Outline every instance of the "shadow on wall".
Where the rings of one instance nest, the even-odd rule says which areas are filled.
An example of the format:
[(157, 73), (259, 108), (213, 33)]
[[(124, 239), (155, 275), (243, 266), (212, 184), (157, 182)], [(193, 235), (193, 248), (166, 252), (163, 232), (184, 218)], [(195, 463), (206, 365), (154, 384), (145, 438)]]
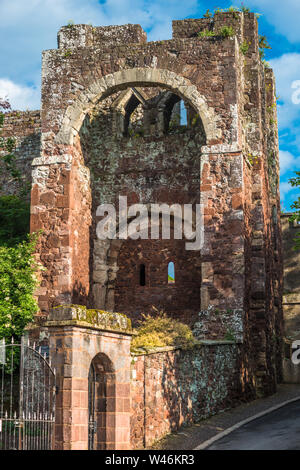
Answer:
[[(155, 440), (159, 439), (165, 434), (176, 431), (182, 426), (198, 422), (207, 417), (240, 404), (246, 398), (242, 395), (241, 374), (240, 347), (235, 344), (225, 344), (227, 345), (199, 346), (190, 350), (178, 350), (170, 352), (154, 354), (145, 358), (146, 369), (145, 373), (146, 383), (146, 418), (145, 423), (146, 433), (146, 446), (150, 446)], [(249, 399), (253, 398), (253, 394), (248, 396)]]

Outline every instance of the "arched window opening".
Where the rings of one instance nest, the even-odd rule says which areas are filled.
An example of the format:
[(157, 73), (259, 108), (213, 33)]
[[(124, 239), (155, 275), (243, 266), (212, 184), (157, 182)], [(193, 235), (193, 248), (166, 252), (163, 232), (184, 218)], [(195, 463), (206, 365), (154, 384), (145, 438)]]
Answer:
[(175, 282), (175, 267), (174, 262), (169, 262), (168, 267), (168, 284), (174, 284)]
[(142, 264), (140, 266), (140, 286), (145, 286), (146, 284), (146, 277), (145, 266), (146, 265)]
[(180, 99), (177, 95), (173, 94), (171, 94), (171, 95), (165, 104), (164, 117), (164, 129), (165, 133), (171, 132), (174, 129), (179, 126), (180, 126)]
[(125, 107), (124, 126), (123, 135), (127, 137), (131, 137), (142, 136), (144, 135), (144, 106), (145, 102), (142, 96), (134, 89), (132, 89), (133, 93), (127, 103)]
[(178, 96), (172, 93), (171, 95), (165, 104), (164, 119), (164, 127), (165, 133), (179, 133), (185, 131), (188, 125), (188, 111), (186, 106), (183, 100)]
[(180, 100), (180, 125), (182, 126), (186, 126), (187, 124), (187, 110), (185, 104), (183, 100)]

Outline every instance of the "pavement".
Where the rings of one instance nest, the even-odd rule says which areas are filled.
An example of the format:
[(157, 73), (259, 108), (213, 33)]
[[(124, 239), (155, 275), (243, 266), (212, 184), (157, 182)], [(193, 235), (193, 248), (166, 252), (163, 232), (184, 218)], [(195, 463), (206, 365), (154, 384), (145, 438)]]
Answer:
[[(235, 429), (240, 428), (239, 424), (248, 427), (248, 438), (244, 433), (244, 444), (242, 442), (241, 434), (236, 436), (230, 433), (235, 439), (240, 439), (240, 444), (244, 445), (247, 440), (254, 431), (256, 424), (263, 427), (262, 424), (269, 413), (270, 422), (269, 431), (272, 429), (272, 421), (274, 413), (277, 415), (273, 419), (278, 423), (284, 416), (286, 421), (289, 416), (289, 422), (285, 421), (278, 435), (274, 436), (277, 440), (284, 439), (287, 445), (288, 436), (282, 437), (282, 432), (285, 426), (292, 426), (291, 433), (297, 436), (300, 443), (300, 424), (294, 423), (296, 413), (300, 416), (300, 384), (279, 384), (276, 393), (268, 397), (258, 399), (223, 412), (211, 417), (191, 426), (183, 427), (175, 433), (171, 433), (155, 443), (150, 449), (171, 450), (190, 450), (207, 448), (212, 449), (216, 443), (218, 438), (222, 437), (223, 443), (227, 445), (231, 437), (223, 437), (232, 430), (235, 433), (239, 434)], [(253, 437), (250, 445), (256, 445)], [(283, 405), (282, 414), (277, 414)], [(292, 408), (292, 412), (289, 412), (287, 406)], [(252, 418), (258, 418), (251, 424)], [(265, 441), (265, 445), (270, 445), (270, 442)], [(236, 446), (238, 441), (235, 441)], [(294, 405), (295, 409), (291, 406)]]

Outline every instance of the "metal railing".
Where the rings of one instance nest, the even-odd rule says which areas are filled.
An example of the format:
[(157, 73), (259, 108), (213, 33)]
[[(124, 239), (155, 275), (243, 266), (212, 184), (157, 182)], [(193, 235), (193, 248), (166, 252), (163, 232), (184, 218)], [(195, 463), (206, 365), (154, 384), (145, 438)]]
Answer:
[(0, 450), (49, 450), (53, 449), (55, 417), (56, 379), (55, 372), (45, 354), (41, 355), (41, 349), (36, 349), (35, 344), (31, 345), (22, 340), (20, 344), (15, 344), (12, 338), (11, 344), (0, 343), (0, 372), (1, 376), (0, 399)]

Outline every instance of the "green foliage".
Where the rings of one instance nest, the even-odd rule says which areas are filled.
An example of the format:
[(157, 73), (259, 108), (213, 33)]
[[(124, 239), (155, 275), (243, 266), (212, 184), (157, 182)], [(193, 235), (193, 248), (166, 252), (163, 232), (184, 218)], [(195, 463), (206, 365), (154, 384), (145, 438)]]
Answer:
[(212, 14), (208, 8), (206, 12), (203, 16), (205, 18), (211, 18), (212, 16)]
[(235, 35), (235, 32), (232, 26), (227, 26), (225, 25), (220, 29), (219, 34), (221, 36), (224, 38), (231, 37)]
[(67, 58), (72, 55), (72, 51), (69, 49), (67, 49), (64, 53), (64, 57)]
[(230, 13), (232, 13), (234, 18), (237, 19), (239, 18), (237, 17), (239, 17), (237, 13), (241, 10), (240, 9), (236, 7), (232, 6), (230, 7), (226, 10)]
[[(222, 8), (218, 7), (214, 9), (214, 13), (224, 13), (229, 12), (227, 13), (232, 13), (235, 19), (239, 18), (238, 17), (238, 12), (247, 13), (251, 13), (251, 10), (242, 3), (240, 9), (239, 7), (231, 6), (228, 8), (220, 9)], [(255, 17), (258, 19), (261, 15), (262, 14), (256, 13), (254, 13)], [(205, 14), (204, 17), (206, 17)]]
[(191, 329), (186, 325), (167, 316), (164, 312), (160, 311), (153, 307), (153, 314), (143, 315), (143, 321), (140, 322), (140, 326), (136, 329), (137, 336), (133, 337), (131, 345), (132, 352), (149, 351), (156, 348), (170, 346), (177, 346), (186, 349), (191, 348), (196, 342), (193, 336)]
[(2, 165), (6, 175), (19, 183), (19, 196), (0, 196), (0, 315), (0, 338), (5, 338), (9, 341), (13, 335), (16, 339), (20, 337), (24, 328), (32, 319), (38, 308), (33, 295), (37, 282), (35, 275), (37, 268), (33, 255), (37, 240), (37, 235), (27, 236), (29, 229), (29, 204), (24, 197), (29, 189), (22, 181), (21, 174), (16, 166), (16, 160), (14, 155), (15, 141), (14, 137), (4, 138), (2, 132), (5, 116), (4, 111), (10, 110), (9, 102), (0, 101), (0, 145)]
[(240, 50), (243, 55), (247, 55), (246, 54), (248, 51), (251, 43), (246, 40), (244, 40), (242, 44), (240, 46)]
[(250, 13), (251, 9), (250, 11), (250, 8), (249, 8), (244, 5), (243, 4), (242, 2), (241, 11), (244, 13)]
[[(293, 203), (290, 208), (295, 209), (295, 213), (290, 217), (290, 221), (296, 221), (296, 223), (300, 224), (300, 196), (298, 196), (297, 200), (293, 202)], [(292, 187), (295, 187), (300, 188), (300, 171), (296, 171), (295, 174), (296, 176), (290, 179), (289, 182)], [(294, 250), (300, 250), (300, 232), (298, 232), (295, 239), (294, 240), (295, 244), (294, 246)]]
[(216, 33), (214, 31), (210, 31), (210, 30), (205, 29), (201, 31), (200, 31), (197, 33), (198, 37), (212, 37), (216, 36)]
[(35, 274), (38, 268), (33, 256), (37, 240), (37, 235), (28, 238), (28, 241), (24, 241), (13, 247), (0, 246), (0, 283), (1, 287), (0, 294), (0, 338), (5, 338), (9, 341), (11, 337), (18, 338), (20, 337), (26, 325), (33, 319), (33, 315), (38, 311), (38, 307), (33, 295), (37, 282)]
[(25, 240), (26, 236), (29, 231), (30, 207), (29, 203), (16, 196), (0, 196), (0, 246), (14, 246), (24, 240)]
[(199, 115), (200, 114), (195, 114), (193, 118), (192, 117), (191, 126), (193, 127), (197, 126), (201, 121), (201, 119)]
[(261, 59), (264, 59), (265, 55), (265, 50), (267, 49), (271, 49), (271, 46), (268, 44), (267, 39), (265, 35), (259, 35), (259, 54)]
[(143, 137), (144, 135), (144, 129), (142, 128), (132, 129), (134, 128), (129, 128), (128, 131), (128, 136), (132, 138), (136, 138)]
[(197, 33), (198, 36), (201, 37), (215, 37), (220, 36), (224, 38), (231, 37), (235, 35), (235, 31), (234, 30), (231, 26), (227, 26), (225, 25), (218, 31), (220, 32), (216, 32), (205, 29), (204, 30)]
[(250, 153), (248, 153), (248, 160), (251, 165), (257, 164), (259, 161), (259, 157)]
[(224, 336), (224, 339), (227, 341), (236, 341), (236, 338), (233, 330), (229, 328), (228, 328)]

